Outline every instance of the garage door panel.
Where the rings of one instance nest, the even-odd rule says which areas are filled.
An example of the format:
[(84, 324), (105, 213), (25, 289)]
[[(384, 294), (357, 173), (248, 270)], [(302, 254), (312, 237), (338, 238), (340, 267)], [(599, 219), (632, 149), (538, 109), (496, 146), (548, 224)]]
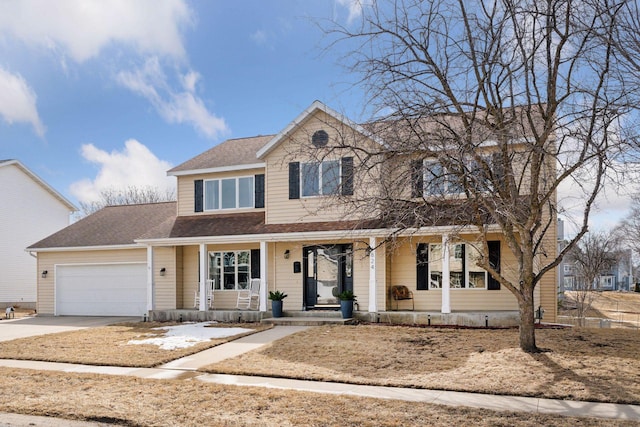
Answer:
[(146, 313), (146, 300), (147, 296), (146, 281), (146, 264), (110, 264), (101, 265), (58, 266), (56, 270), (56, 315), (133, 315), (137, 316)]

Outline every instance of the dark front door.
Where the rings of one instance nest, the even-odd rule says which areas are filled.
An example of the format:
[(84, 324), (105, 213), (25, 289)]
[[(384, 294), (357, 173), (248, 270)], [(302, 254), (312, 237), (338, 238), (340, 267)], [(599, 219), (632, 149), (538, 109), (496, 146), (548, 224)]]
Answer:
[(353, 262), (352, 245), (324, 245), (303, 247), (304, 277), (304, 300), (306, 309), (321, 308), (339, 308), (338, 294), (345, 290), (353, 290)]

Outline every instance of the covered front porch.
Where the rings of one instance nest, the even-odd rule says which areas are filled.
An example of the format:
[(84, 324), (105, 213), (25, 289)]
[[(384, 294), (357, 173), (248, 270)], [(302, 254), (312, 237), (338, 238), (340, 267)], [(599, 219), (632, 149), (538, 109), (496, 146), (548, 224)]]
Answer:
[[(285, 317), (306, 317), (339, 316), (337, 295), (344, 290), (352, 290), (357, 298), (354, 318), (365, 322), (380, 323), (485, 327), (512, 326), (518, 324), (518, 311), (514, 296), (505, 288), (491, 289), (487, 273), (471, 269), (473, 251), (449, 243), (447, 236), (436, 230), (429, 235), (399, 239), (391, 246), (381, 237), (371, 237), (376, 232), (368, 230), (359, 232), (332, 231), (327, 232), (205, 237), (177, 241), (172, 239), (147, 245), (148, 263), (150, 267), (148, 314), (154, 320), (194, 321), (214, 320), (227, 322), (260, 321), (271, 317), (269, 291), (280, 291), (289, 295), (284, 301)], [(249, 306), (239, 304), (238, 296), (248, 290), (255, 281), (257, 286)], [(395, 300), (392, 290), (400, 284), (411, 293), (411, 300)], [(427, 249), (429, 258), (423, 262)]]

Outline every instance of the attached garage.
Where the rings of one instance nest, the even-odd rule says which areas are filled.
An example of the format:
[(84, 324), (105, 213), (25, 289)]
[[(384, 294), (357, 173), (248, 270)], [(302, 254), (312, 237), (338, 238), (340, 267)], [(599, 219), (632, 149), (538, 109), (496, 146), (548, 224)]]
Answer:
[(147, 312), (147, 271), (145, 263), (118, 263), (116, 264), (77, 265), (58, 265), (55, 269), (55, 315), (120, 316), (140, 316)]

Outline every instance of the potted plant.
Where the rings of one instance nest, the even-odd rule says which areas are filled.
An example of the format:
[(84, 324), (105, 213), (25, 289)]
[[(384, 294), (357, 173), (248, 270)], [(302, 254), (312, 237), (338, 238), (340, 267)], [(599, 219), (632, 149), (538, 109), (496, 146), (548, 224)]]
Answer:
[(338, 295), (341, 305), (341, 310), (342, 318), (347, 319), (353, 317), (353, 307), (356, 297), (351, 290), (345, 290)]
[(287, 297), (288, 295), (280, 291), (269, 291), (269, 298), (272, 302), (272, 314), (274, 318), (282, 317), (283, 313), (283, 299)]

